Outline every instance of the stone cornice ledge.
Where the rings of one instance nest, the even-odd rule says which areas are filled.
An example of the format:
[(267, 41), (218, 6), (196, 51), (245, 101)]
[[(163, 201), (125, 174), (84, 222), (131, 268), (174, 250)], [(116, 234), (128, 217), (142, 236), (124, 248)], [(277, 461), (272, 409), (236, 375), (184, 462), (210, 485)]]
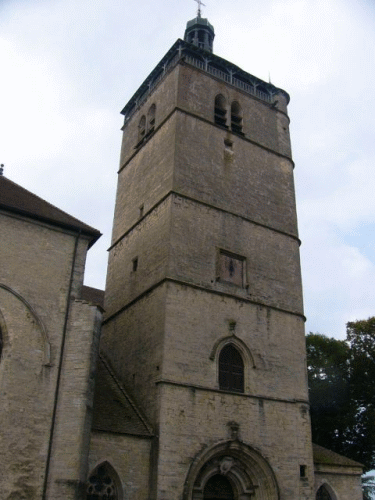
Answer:
[(173, 381), (168, 379), (161, 378), (154, 383), (157, 385), (162, 384), (175, 386), (195, 390), (205, 391), (210, 392), (214, 392), (218, 394), (224, 394), (246, 398), (261, 400), (275, 401), (284, 403), (295, 404), (304, 404), (310, 406), (309, 400), (299, 399), (294, 399), (278, 398), (269, 396), (240, 393), (222, 390), (199, 385)]

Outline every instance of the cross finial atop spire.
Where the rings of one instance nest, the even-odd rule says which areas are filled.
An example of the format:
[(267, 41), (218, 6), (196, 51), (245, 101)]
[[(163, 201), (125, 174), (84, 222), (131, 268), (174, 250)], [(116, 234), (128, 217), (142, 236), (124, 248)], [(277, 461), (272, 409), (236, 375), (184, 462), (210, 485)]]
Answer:
[(197, 14), (200, 19), (201, 16), (201, 6), (207, 6), (200, 0), (195, 0), (198, 4), (198, 10)]

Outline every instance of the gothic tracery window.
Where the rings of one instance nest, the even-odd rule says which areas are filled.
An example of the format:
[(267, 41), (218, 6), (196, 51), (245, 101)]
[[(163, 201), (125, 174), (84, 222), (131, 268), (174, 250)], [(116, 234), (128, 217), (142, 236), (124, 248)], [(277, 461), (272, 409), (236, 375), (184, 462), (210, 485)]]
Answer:
[(86, 494), (86, 500), (119, 500), (118, 490), (113, 476), (107, 464), (103, 464), (98, 466), (90, 476), (87, 483)]
[(221, 390), (226, 390), (240, 393), (244, 393), (244, 365), (242, 357), (239, 351), (231, 344), (227, 344), (222, 349), (219, 356), (219, 386)]

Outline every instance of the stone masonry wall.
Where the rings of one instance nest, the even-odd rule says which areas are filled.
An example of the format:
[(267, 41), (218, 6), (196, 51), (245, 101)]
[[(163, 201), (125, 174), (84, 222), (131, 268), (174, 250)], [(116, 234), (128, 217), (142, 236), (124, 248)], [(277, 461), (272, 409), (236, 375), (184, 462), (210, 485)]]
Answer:
[(361, 484), (361, 470), (357, 468), (353, 467), (327, 466), (319, 465), (315, 473), (315, 493), (317, 492), (321, 485), (325, 485), (332, 496), (333, 500), (363, 500)]
[[(42, 496), (49, 442), (62, 335), (67, 307), (68, 295), (75, 243), (75, 235), (41, 223), (2, 212), (1, 221), (0, 253), (3, 264), (0, 271), (0, 322), (4, 343), (0, 366), (0, 454), (2, 458), (2, 473), (0, 479), (0, 489), (3, 500), (39, 500)], [(82, 238), (78, 245), (72, 284), (72, 294), (78, 294), (82, 285), (84, 265), (88, 241)]]
[(177, 106), (209, 122), (214, 122), (214, 103), (216, 95), (220, 94), (225, 97), (228, 108), (227, 116), (230, 121), (230, 107), (232, 102), (237, 101), (242, 108), (243, 122), (243, 132), (245, 137), (271, 150), (290, 157), (291, 153), (289, 131), (289, 120), (287, 113), (285, 97), (281, 94), (276, 97), (277, 102), (276, 106), (258, 99), (236, 88), (197, 69), (186, 64), (180, 66)]
[(94, 470), (98, 465), (105, 462), (109, 463), (118, 476), (119, 500), (149, 500), (150, 449), (151, 445), (150, 439), (141, 438), (136, 436), (124, 435), (117, 435), (106, 433), (94, 432), (91, 437), (89, 467), (90, 472)]
[[(176, 170), (174, 188), (177, 192), (190, 196), (201, 201), (248, 218), (266, 226), (297, 236), (297, 225), (293, 178), (293, 165), (291, 161), (250, 142), (239, 136), (183, 113), (178, 113), (176, 140)], [(225, 145), (228, 140), (232, 145)], [(244, 116), (244, 121), (249, 117)]]
[[(158, 473), (158, 500), (181, 500), (183, 487), (191, 464), (197, 455), (204, 449), (231, 439), (230, 429), (228, 423), (234, 420), (239, 426), (239, 440), (261, 453), (271, 466), (275, 474), (283, 500), (312, 499), (313, 481), (313, 467), (311, 456), (310, 423), (307, 405), (282, 402), (225, 393), (218, 393), (205, 390), (162, 384), (161, 391), (161, 420), (159, 449), (160, 453)], [(306, 478), (300, 478), (300, 465), (306, 465)]]
[(99, 345), (100, 329), (102, 317), (97, 307), (93, 306), (81, 301), (74, 301), (71, 307), (68, 327), (65, 340), (64, 355), (59, 391), (50, 468), (47, 498), (53, 500), (60, 500), (84, 498), (84, 488), (88, 472), (88, 457), (92, 416), (92, 408), (97, 357)]
[[(299, 255), (299, 244), (297, 240), (255, 224), (247, 220), (178, 196), (174, 196), (172, 205), (171, 232), (171, 243), (168, 276), (205, 287), (210, 290), (226, 293), (297, 313), (303, 315), (302, 288)], [(244, 258), (244, 273), (242, 287), (220, 280), (219, 253), (222, 249)]]

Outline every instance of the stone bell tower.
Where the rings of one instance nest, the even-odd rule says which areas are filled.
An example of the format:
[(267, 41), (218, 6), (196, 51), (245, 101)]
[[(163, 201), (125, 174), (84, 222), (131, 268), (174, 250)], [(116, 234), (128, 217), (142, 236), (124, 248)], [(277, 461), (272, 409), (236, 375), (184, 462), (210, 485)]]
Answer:
[(313, 470), (305, 361), (304, 323), (297, 224), (287, 108), (289, 94), (213, 54), (214, 28), (199, 15), (188, 23), (184, 40), (178, 39), (125, 106), (123, 134), (112, 242), (110, 249), (102, 349), (154, 428), (150, 500), (238, 499), (291, 500), (312, 498)]

